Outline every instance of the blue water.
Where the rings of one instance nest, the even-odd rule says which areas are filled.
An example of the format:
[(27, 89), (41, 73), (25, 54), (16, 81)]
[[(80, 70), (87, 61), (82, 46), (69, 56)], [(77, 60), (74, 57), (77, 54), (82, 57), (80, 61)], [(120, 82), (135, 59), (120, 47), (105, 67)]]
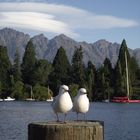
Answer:
[[(90, 120), (97, 120), (104, 121), (104, 124), (105, 140), (140, 140), (140, 104), (125, 104), (105, 103), (91, 103), (89, 112), (87, 113), (86, 118)], [(13, 101), (15, 102), (0, 102), (0, 140), (27, 140), (28, 130), (28, 124), (32, 122), (57, 120), (56, 119), (51, 107), (51, 104), (46, 102), (19, 102)], [(76, 119), (76, 115), (72, 112), (71, 111), (68, 115), (67, 120), (72, 120)], [(79, 115), (80, 120), (81, 119), (85, 118), (84, 117), (83, 115)], [(60, 115), (61, 120), (63, 120), (63, 115)]]

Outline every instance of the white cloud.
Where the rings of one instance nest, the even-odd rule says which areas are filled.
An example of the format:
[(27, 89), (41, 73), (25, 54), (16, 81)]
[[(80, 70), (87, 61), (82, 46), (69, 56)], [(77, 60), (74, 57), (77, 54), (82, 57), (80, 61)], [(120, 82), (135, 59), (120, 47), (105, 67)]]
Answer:
[(100, 15), (89, 12), (88, 11), (73, 7), (64, 5), (53, 4), (45, 3), (22, 2), (20, 3), (9, 3), (5, 2), (7, 3), (1, 3), (0, 6), (0, 26), (4, 26), (4, 25), (21, 27), (22, 28), (36, 30), (44, 32), (63, 33), (67, 35), (75, 37), (77, 35), (75, 31), (77, 29), (92, 29), (90, 30), (99, 29), (122, 28), (137, 26), (139, 24), (135, 21), (130, 19), (125, 19), (112, 16), (108, 15)]
[(16, 27), (24, 29), (24, 28), (27, 29), (39, 31), (43, 32), (47, 31), (45, 32), (60, 33), (65, 33), (70, 36), (76, 36), (76, 34), (70, 30), (69, 26), (67, 24), (60, 21), (54, 19), (54, 16), (48, 14), (32, 12), (1, 12), (0, 15), (0, 26), (12, 27)]

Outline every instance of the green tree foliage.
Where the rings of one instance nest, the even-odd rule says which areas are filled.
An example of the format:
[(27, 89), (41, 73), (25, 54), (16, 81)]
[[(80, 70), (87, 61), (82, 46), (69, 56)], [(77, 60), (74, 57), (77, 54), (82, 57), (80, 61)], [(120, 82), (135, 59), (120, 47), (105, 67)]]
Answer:
[(10, 92), (12, 92), (14, 88), (16, 82), (14, 80), (14, 76), (12, 75), (10, 75), (9, 84)]
[(131, 57), (130, 62), (130, 73), (131, 71), (130, 75), (132, 83), (132, 84), (135, 83), (135, 82), (137, 78), (137, 72), (139, 68), (138, 64), (135, 58), (133, 57)]
[(33, 89), (34, 96), (36, 100), (44, 100), (49, 99), (53, 96), (53, 92), (48, 88), (40, 85), (38, 84), (36, 84)]
[(2, 82), (0, 80), (0, 99), (2, 95)]
[(72, 59), (72, 76), (73, 80), (72, 78), (73, 83), (77, 84), (81, 87), (85, 86), (84, 79), (84, 65), (82, 59), (83, 61), (83, 56), (82, 47), (78, 48), (76, 48)]
[(7, 48), (6, 47), (0, 46), (0, 75), (1, 89), (2, 95), (7, 92), (8, 92), (9, 88), (9, 83), (10, 75), (9, 77), (10, 73), (11, 65), (9, 58), (8, 59)]
[(35, 51), (32, 41), (30, 40), (27, 45), (25, 51), (23, 58), (22, 67), (22, 75), (24, 83), (32, 85), (33, 83), (33, 73), (36, 61), (35, 52)]
[(90, 60), (88, 63), (88, 65), (85, 71), (85, 81), (88, 94), (89, 99), (92, 101), (93, 101), (95, 88), (95, 81), (96, 71), (95, 67)]
[(137, 81), (135, 86), (132, 88), (136, 88), (134, 89), (136, 90), (133, 89), (134, 93), (134, 94), (133, 98), (136, 99), (140, 99), (140, 68), (138, 68), (136, 72)]
[(24, 92), (23, 94), (24, 84), (22, 82), (21, 74), (22, 76), (21, 69), (20, 57), (19, 54), (18, 49), (17, 47), (14, 59), (14, 63), (12, 67), (12, 71), (10, 77), (10, 86), (9, 84), (11, 94), (13, 98), (14, 97), (16, 100), (20, 100), (24, 99)]
[(110, 61), (107, 57), (104, 61), (103, 66), (100, 67), (97, 72), (97, 76), (96, 80), (97, 78), (96, 87), (95, 97), (96, 99), (94, 100), (103, 100), (110, 99), (113, 95), (113, 90), (114, 92), (113, 88), (114, 84), (113, 78), (114, 80), (113, 69)]
[(32, 85), (26, 84), (24, 84), (24, 95), (25, 99), (32, 98), (34, 99), (34, 93), (33, 95)]
[(103, 66), (101, 66), (97, 71), (97, 76), (96, 87), (95, 96), (95, 100), (100, 100), (100, 101), (104, 99), (105, 90), (106, 86), (105, 79), (105, 70)]
[[(32, 41), (30, 40), (27, 45), (26, 48), (21, 67), (20, 66), (20, 57), (17, 49), (15, 54), (14, 63), (12, 67), (8, 57), (6, 47), (0, 46), (0, 67), (1, 65), (0, 72), (0, 98), (4, 98), (7, 96), (12, 96), (18, 100), (22, 100), (31, 97), (32, 90), (35, 98), (35, 99), (40, 100), (45, 100), (53, 96), (53, 93), (55, 93), (54, 96), (57, 95), (60, 85), (65, 84), (69, 85), (71, 97), (75, 97), (79, 88), (83, 87), (87, 89), (88, 96), (91, 101), (96, 100), (101, 101), (105, 99), (111, 98), (115, 96), (126, 96), (127, 94), (126, 66), (126, 62), (125, 57), (127, 57), (128, 67), (128, 72), (130, 92), (130, 98), (135, 99), (140, 99), (140, 69), (138, 66), (137, 62), (134, 57), (130, 57), (125, 40), (123, 40), (120, 49), (119, 53), (118, 60), (114, 69), (113, 69), (109, 59), (107, 57), (102, 65), (97, 71), (94, 65), (89, 61), (86, 69), (83, 63), (83, 54), (82, 47), (75, 48), (75, 51), (72, 59), (71, 66), (68, 60), (65, 50), (61, 47), (59, 48), (57, 53), (52, 64), (51, 64), (46, 60), (36, 60), (34, 47)], [(50, 85), (50, 89), (45, 86)]]
[(133, 57), (132, 56), (130, 66), (131, 70), (131, 74), (130, 75), (131, 79), (132, 83), (131, 81), (132, 85), (132, 89), (133, 93), (132, 95), (132, 99), (140, 99), (140, 70), (137, 62), (135, 58)]
[(14, 61), (13, 69), (12, 69), (15, 83), (17, 81), (22, 81), (21, 74), (21, 68), (20, 64), (21, 66), (20, 59), (18, 48), (16, 50)]
[(50, 63), (47, 62), (49, 61), (42, 59), (40, 61), (39, 59), (35, 65), (35, 68), (33, 74), (33, 81), (34, 85), (37, 83), (41, 85), (45, 86), (49, 79), (48, 78), (49, 75), (52, 69), (52, 67)]
[(64, 49), (62, 48), (64, 47), (60, 47), (58, 50), (53, 62), (52, 67), (53, 65), (53, 70), (49, 77), (50, 79), (49, 83), (52, 89), (54, 89), (54, 93), (56, 93), (57, 92), (60, 85), (65, 84), (69, 84), (69, 73), (71, 66), (70, 68), (70, 64), (67, 57)]
[(140, 67), (139, 67), (136, 72), (136, 76), (139, 81), (140, 79)]
[(25, 99), (24, 92), (24, 84), (20, 81), (16, 81), (16, 83), (14, 85), (12, 93), (12, 97), (13, 97), (17, 100), (21, 100)]
[(103, 65), (104, 63), (104, 70), (105, 84), (104, 95), (104, 99), (111, 99), (109, 98), (113, 97), (113, 93), (114, 83), (114, 73), (110, 60), (107, 58), (105, 59)]
[(76, 96), (78, 92), (79, 86), (78, 84), (73, 84), (69, 85), (70, 90), (69, 91), (71, 96), (74, 97)]
[(116, 82), (115, 89), (115, 95), (118, 96), (126, 96), (127, 94), (127, 83), (126, 78), (127, 80), (126, 75), (126, 61), (125, 56), (126, 54), (128, 65), (128, 71), (129, 69), (128, 73), (129, 81), (130, 94), (132, 94), (131, 80), (130, 73), (131, 72), (130, 63), (131, 62), (130, 55), (127, 48), (126, 42), (127, 41), (123, 40), (120, 48), (118, 59), (115, 69), (115, 84)]

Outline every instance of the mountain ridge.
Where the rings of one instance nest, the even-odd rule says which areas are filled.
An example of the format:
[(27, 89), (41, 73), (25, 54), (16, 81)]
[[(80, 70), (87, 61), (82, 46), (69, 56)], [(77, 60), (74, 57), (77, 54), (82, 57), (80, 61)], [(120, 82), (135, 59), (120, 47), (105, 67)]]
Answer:
[[(18, 47), (20, 54), (22, 60), (25, 50), (25, 48), (27, 44), (30, 39), (32, 40), (34, 45), (35, 45), (36, 57), (39, 59), (46, 59), (50, 62), (52, 62), (56, 54), (58, 49), (62, 46), (65, 50), (69, 60), (71, 62), (75, 48), (75, 47), (79, 47), (81, 46), (83, 50), (83, 61), (86, 66), (89, 60), (97, 67), (101, 66), (103, 62), (106, 57), (109, 58), (113, 66), (115, 65), (118, 57), (119, 52), (120, 44), (119, 44), (115, 42), (113, 43), (108, 41), (104, 39), (101, 39), (97, 41), (92, 43), (88, 43), (84, 41), (82, 42), (78, 42), (71, 38), (63, 34), (58, 35), (54, 37), (51, 39), (49, 39), (43, 34), (36, 35), (32, 37), (30, 37), (30, 35), (15, 30), (10, 28), (2, 28), (4, 29), (0, 29), (0, 45), (5, 46), (6, 46), (8, 51), (8, 55), (11, 61), (12, 62), (13, 62), (16, 49)], [(130, 55), (135, 57), (138, 62), (138, 63), (140, 67), (140, 49), (138, 48), (133, 50), (129, 48)]]

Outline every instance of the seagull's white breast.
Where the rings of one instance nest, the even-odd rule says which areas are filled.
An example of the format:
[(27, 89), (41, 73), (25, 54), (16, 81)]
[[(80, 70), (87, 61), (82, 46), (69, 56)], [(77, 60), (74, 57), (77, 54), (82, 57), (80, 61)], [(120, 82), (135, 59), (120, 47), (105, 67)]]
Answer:
[(86, 94), (82, 95), (77, 95), (79, 96), (75, 97), (74, 102), (74, 111), (78, 112), (79, 113), (86, 113), (89, 109), (89, 99), (88, 99)]
[(64, 92), (66, 93), (61, 94), (57, 97), (55, 102), (53, 106), (55, 112), (64, 113), (65, 113), (71, 110), (73, 106), (73, 104), (70, 96), (68, 92)]

